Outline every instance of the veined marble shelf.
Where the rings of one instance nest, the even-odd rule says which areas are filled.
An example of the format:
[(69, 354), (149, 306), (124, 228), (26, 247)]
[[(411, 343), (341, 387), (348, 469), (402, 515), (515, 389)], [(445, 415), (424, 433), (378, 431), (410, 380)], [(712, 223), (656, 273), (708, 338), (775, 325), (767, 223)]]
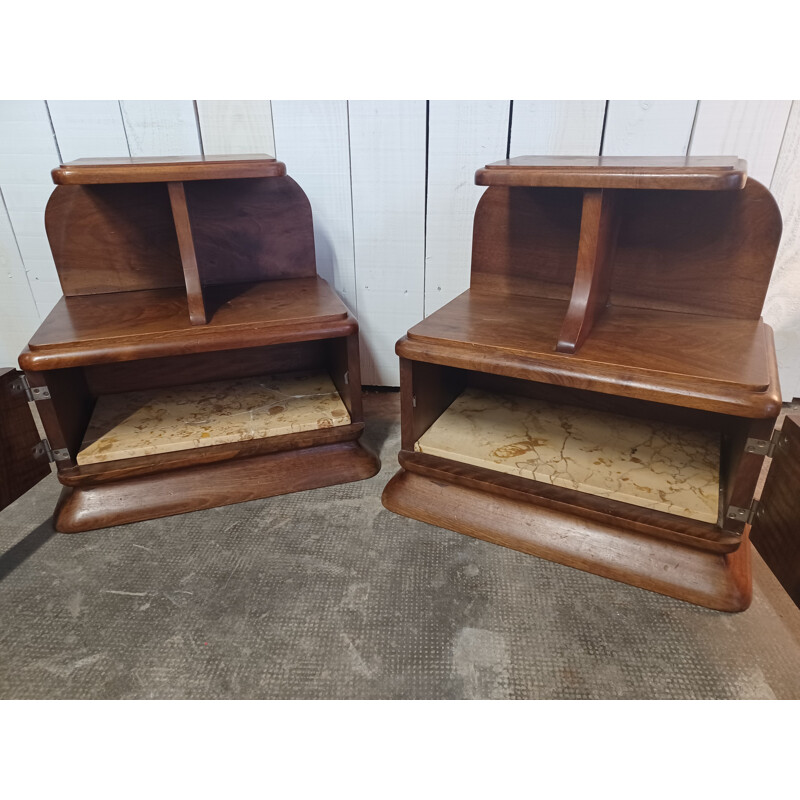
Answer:
[(78, 465), (83, 465), (255, 439), (350, 424), (350, 416), (328, 374), (288, 373), (275, 376), (266, 376), (126, 393), (99, 397), (77, 459)]
[(522, 397), (496, 394), (467, 388), (415, 444), (416, 451), (588, 493), (705, 522), (718, 522), (720, 438), (716, 433)]

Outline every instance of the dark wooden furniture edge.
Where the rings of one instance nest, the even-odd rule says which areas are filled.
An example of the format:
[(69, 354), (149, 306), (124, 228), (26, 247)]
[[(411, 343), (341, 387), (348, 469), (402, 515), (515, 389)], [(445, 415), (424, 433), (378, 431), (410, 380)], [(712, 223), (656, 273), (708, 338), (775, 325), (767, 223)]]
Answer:
[[(268, 325), (262, 328), (227, 326), (223, 328), (214, 328), (210, 325), (195, 327), (178, 335), (161, 338), (156, 336), (150, 341), (123, 347), (111, 340), (106, 344), (98, 344), (88, 347), (65, 347), (60, 350), (49, 349), (32, 351), (28, 347), (20, 354), (19, 361), (21, 368), (30, 371), (41, 371), (75, 366), (132, 361), (149, 358), (255, 347), (267, 345), (346, 337), (358, 332), (358, 323), (349, 313), (343, 321), (318, 324), (284, 325)], [(197, 335), (198, 331), (214, 330), (214, 336)]]
[(284, 164), (265, 154), (252, 155), (168, 157), (81, 159), (65, 163), (51, 171), (53, 183), (61, 185), (120, 183), (138, 183), (246, 178), (282, 177), (287, 172)]
[(746, 161), (732, 157), (674, 157), (652, 158), (628, 157), (546, 157), (522, 156), (491, 163), (476, 171), (474, 183), (484, 186), (524, 186), (580, 188), (696, 190), (704, 191), (735, 190), (742, 189), (746, 181)]
[(746, 534), (735, 551), (723, 555), (632, 531), (610, 526), (585, 517), (578, 517), (541, 506), (531, 515), (530, 503), (450, 482), (445, 482), (401, 469), (388, 483), (382, 495), (382, 505), (392, 512), (598, 575), (717, 610), (731, 612), (746, 610), (751, 600), (750, 544)]
[(401, 450), (398, 457), (401, 468), (435, 480), (445, 481), (564, 512), (571, 513), (659, 538), (668, 539), (688, 546), (719, 553), (731, 552), (741, 545), (741, 536), (725, 531), (710, 523), (704, 523), (651, 509), (642, 508), (618, 501), (478, 467), (452, 460), (417, 452)]
[[(406, 336), (397, 341), (396, 352), (398, 356), (414, 361), (425, 362), (581, 389), (750, 418), (776, 418), (782, 408), (776, 360), (773, 347), (769, 363), (770, 387), (767, 391), (758, 393), (739, 390), (725, 390), (720, 387), (713, 391), (694, 386), (691, 394), (687, 393), (686, 383), (678, 378), (673, 382), (665, 379), (655, 382), (652, 376), (637, 376), (629, 371), (607, 369), (608, 375), (600, 372), (602, 365), (586, 363), (582, 368), (576, 365), (566, 356), (557, 364), (543, 364), (533, 356), (525, 357), (498, 352), (484, 353), (469, 345), (439, 344), (428, 342), (415, 342)], [(771, 343), (773, 331), (765, 325)]]
[(98, 485), (136, 477), (168, 472), (173, 470), (255, 456), (357, 440), (364, 431), (364, 422), (356, 422), (345, 425), (238, 442), (227, 443), (198, 448), (70, 467), (58, 471), (58, 479), (63, 485), (72, 487)]
[(72, 533), (134, 522), (365, 479), (374, 476), (380, 468), (378, 458), (357, 440), (282, 452), (263, 454), (241, 459), (194, 466), (163, 473), (85, 487), (65, 487), (54, 515), (55, 529), (64, 533)]

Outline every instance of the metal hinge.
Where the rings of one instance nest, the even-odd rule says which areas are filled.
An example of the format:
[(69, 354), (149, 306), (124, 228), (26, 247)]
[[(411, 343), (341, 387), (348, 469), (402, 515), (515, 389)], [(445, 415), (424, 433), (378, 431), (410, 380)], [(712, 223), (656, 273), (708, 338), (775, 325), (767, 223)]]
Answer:
[(43, 439), (33, 447), (33, 455), (38, 458), (43, 456), (47, 458), (48, 462), (52, 463), (56, 461), (68, 460), (71, 457), (67, 448), (53, 449), (47, 439)]
[(745, 445), (745, 452), (752, 453), (772, 457), (776, 448), (780, 447), (783, 441), (780, 430), (775, 430), (770, 440), (764, 440), (753, 438), (747, 438)]
[(349, 371), (346, 371), (344, 374), (344, 383), (345, 385), (349, 385)]
[(412, 407), (415, 408), (417, 407), (417, 399), (416, 395), (412, 395)]
[(748, 525), (752, 525), (761, 509), (761, 504), (754, 500), (749, 508), (744, 508), (732, 505), (727, 508), (726, 518), (742, 522)]
[(24, 393), (28, 401), (33, 402), (40, 400), (46, 400), (51, 399), (50, 391), (47, 386), (35, 387), (31, 387), (26, 375), (22, 374), (10, 384), (11, 391), (17, 393)]

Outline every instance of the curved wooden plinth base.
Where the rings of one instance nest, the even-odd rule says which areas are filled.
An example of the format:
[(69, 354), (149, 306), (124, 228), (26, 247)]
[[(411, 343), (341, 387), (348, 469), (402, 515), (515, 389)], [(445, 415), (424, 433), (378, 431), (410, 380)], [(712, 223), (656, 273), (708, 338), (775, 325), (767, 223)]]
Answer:
[(750, 544), (746, 532), (739, 548), (732, 553), (722, 554), (699, 550), (674, 541), (665, 540), (562, 513), (534, 504), (400, 470), (387, 485), (382, 496), (383, 505), (395, 513), (655, 592), (717, 610), (733, 612), (746, 610), (751, 600)]
[(376, 474), (380, 467), (379, 459), (356, 440), (334, 444), (268, 454), (232, 461), (225, 461), (107, 483), (64, 489), (54, 514), (55, 529), (68, 534), (167, 516), (369, 478)]

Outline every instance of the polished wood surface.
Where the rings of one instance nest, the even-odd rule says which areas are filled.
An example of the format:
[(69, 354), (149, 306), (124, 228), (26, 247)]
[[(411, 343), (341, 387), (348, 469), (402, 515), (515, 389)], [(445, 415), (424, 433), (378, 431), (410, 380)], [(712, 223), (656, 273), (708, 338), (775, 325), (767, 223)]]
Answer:
[(188, 450), (177, 451), (85, 465), (78, 465), (59, 471), (59, 481), (65, 486), (86, 487), (109, 483), (115, 483), (136, 477), (159, 474), (181, 469), (267, 454), (297, 450), (358, 440), (364, 429), (364, 422), (357, 422), (352, 424), (238, 442), (226, 443)]
[(178, 243), (166, 184), (138, 184), (125, 186), (112, 185), (91, 187), (75, 186), (56, 187), (46, 205), (45, 228), (64, 294), (68, 296), (183, 286), (184, 282)]
[(198, 263), (204, 285), (316, 277), (315, 247), (311, 206), (304, 192), (292, 178), (286, 177), (258, 180), (199, 181), (184, 184), (186, 198)]
[(145, 157), (84, 158), (65, 163), (51, 172), (53, 182), (62, 185), (112, 184), (181, 181), (278, 177), (285, 175), (286, 170), (284, 164), (265, 154)]
[[(744, 451), (747, 438), (767, 439), (782, 406), (772, 331), (760, 318), (781, 234), (781, 215), (768, 189), (746, 177), (746, 163), (735, 158), (518, 158), (489, 165), (476, 174), (476, 183), (489, 186), (477, 206), (474, 223), (470, 289), (410, 329), (397, 345), (401, 368), (402, 469), (386, 488), (383, 505), (401, 514), (713, 608), (735, 611), (746, 608), (750, 597), (749, 546), (745, 522), (728, 516), (729, 505), (749, 508), (764, 455)], [(699, 522), (414, 451), (414, 444), (466, 385), (652, 419), (672, 419), (720, 435), (720, 512), (716, 523)]]
[(11, 368), (0, 368), (0, 511), (7, 506), (50, 473), (49, 463), (44, 454), (38, 456), (33, 453), (41, 438), (35, 424), (24, 392), (14, 390), (12, 385), (19, 380), (21, 373)]
[(759, 553), (798, 607), (800, 607), (800, 416), (789, 415), (783, 421), (780, 434), (760, 499), (760, 503), (751, 532), (751, 539)]
[[(616, 191), (619, 229), (611, 263), (610, 305), (755, 320), (759, 319), (781, 237), (782, 223), (778, 206), (768, 190), (756, 181), (749, 179), (745, 188), (739, 192), (643, 191)], [(473, 234), (471, 287), (491, 292), (532, 295), (540, 298), (563, 299), (571, 296), (576, 275), (584, 192), (579, 189), (514, 188), (490, 187), (483, 195), (476, 210)]]
[(183, 182), (169, 182), (168, 189), (170, 200), (179, 246), (186, 290), (190, 322), (195, 325), (206, 324), (208, 320), (208, 316), (203, 295), (203, 288), (201, 278), (199, 273), (191, 224), (188, 211)]
[(397, 344), (399, 356), (559, 384), (711, 410), (737, 409), (745, 416), (775, 416), (781, 405), (770, 358), (771, 332), (763, 321), (728, 319), (609, 306), (579, 351), (568, 356), (556, 352), (557, 335), (568, 304), (564, 301), (488, 293), (470, 289), (408, 331), (408, 337)]
[(615, 213), (617, 196), (613, 189), (587, 190), (584, 194), (578, 256), (571, 298), (558, 338), (556, 350), (565, 353), (573, 353), (581, 346), (608, 303), (612, 274), (612, 259), (616, 241), (619, 218)]
[(713, 191), (742, 189), (746, 180), (746, 162), (738, 158), (722, 156), (688, 157), (558, 157), (520, 156), (491, 163), (476, 172), (475, 180), (478, 185), (565, 187)]
[(406, 470), (436, 480), (474, 488), (490, 493), (523, 500), (532, 504), (574, 514), (650, 535), (679, 542), (704, 550), (723, 553), (737, 549), (741, 542), (741, 535), (720, 529), (718, 525), (696, 521), (688, 518), (631, 505), (627, 503), (492, 470), (441, 457), (402, 449), (399, 454), (399, 464)]
[(390, 510), (434, 525), (652, 591), (718, 610), (732, 612), (745, 610), (751, 602), (750, 545), (746, 538), (732, 553), (720, 553), (680, 544), (672, 539), (659, 538), (573, 514), (567, 514), (520, 499), (431, 478), (401, 469), (386, 486), (382, 496), (383, 505)]
[(208, 325), (193, 326), (188, 315), (185, 292), (183, 288), (109, 294), (104, 296), (61, 298), (29, 343), (29, 350), (21, 355), (20, 362), (24, 369), (42, 369), (54, 365), (91, 364), (232, 348), (346, 335), (353, 332), (355, 324), (344, 305), (323, 279), (314, 278), (208, 287), (205, 292), (207, 307), (215, 310)]
[(379, 470), (379, 461), (357, 440), (335, 444), (272, 453), (206, 464), (197, 464), (166, 472), (84, 487), (66, 487), (54, 515), (54, 525), (59, 532), (72, 533), (151, 519), (369, 478)]
[[(51, 397), (38, 405), (51, 447), (68, 451), (56, 463), (59, 479), (68, 488), (56, 513), (56, 527), (65, 531), (85, 530), (369, 477), (377, 470), (377, 460), (357, 443), (363, 430), (357, 322), (327, 283), (317, 276), (311, 207), (302, 189), (285, 174), (284, 165), (267, 156), (196, 156), (168, 158), (80, 159), (53, 172), (56, 187), (46, 212), (46, 226), (64, 294), (19, 357), (32, 385), (49, 388)], [(78, 467), (75, 460), (98, 397), (109, 394), (309, 369), (328, 373), (350, 415), (351, 425)]]

